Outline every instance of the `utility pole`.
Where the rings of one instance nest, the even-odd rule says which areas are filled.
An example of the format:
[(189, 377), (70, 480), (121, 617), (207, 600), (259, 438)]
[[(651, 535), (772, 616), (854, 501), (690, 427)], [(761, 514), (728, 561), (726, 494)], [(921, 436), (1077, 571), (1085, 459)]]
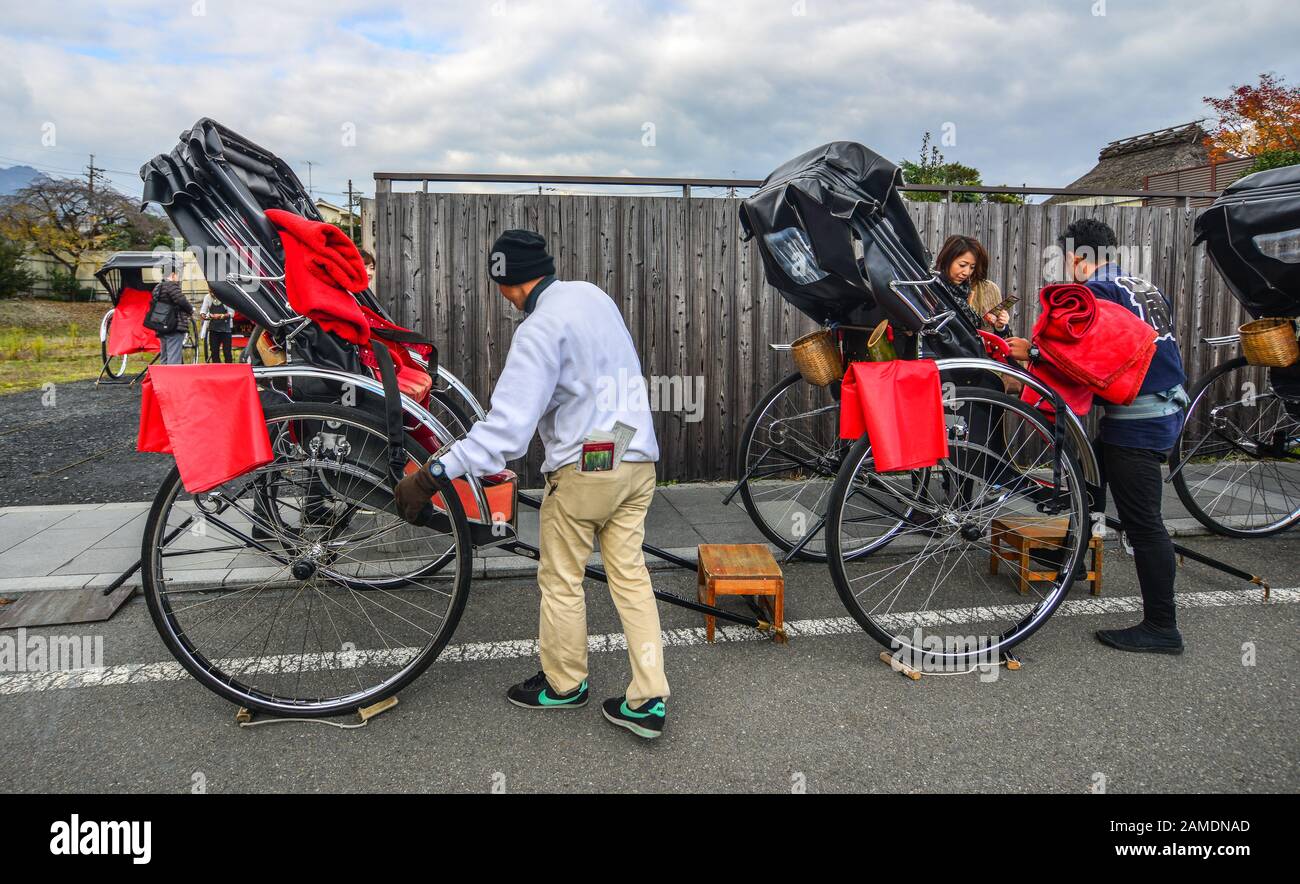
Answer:
[(353, 212), (354, 199), (353, 194), (353, 184), (352, 179), (348, 179), (348, 202), (347, 206), (348, 214), (349, 237), (355, 241), (355, 231), (354, 222), (355, 216)]
[(94, 154), (89, 154), (88, 179), (88, 186), (90, 198), (93, 200), (95, 187), (95, 179), (97, 172), (94, 162)]
[(312, 183), (312, 174), (315, 163), (314, 161), (302, 161), (307, 165), (309, 174), (309, 195), (314, 200), (314, 191)]

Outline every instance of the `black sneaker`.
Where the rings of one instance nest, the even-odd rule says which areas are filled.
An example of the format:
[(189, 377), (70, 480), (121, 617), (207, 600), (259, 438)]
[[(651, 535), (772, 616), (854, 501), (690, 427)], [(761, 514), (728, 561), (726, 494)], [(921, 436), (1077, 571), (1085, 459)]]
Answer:
[(540, 670), (536, 675), (510, 688), (507, 695), (510, 702), (517, 706), (536, 709), (553, 708), (577, 708), (585, 706), (589, 696), (588, 683), (584, 680), (580, 686), (570, 693), (562, 695), (556, 693), (550, 686), (544, 673)]
[(1106, 629), (1097, 631), (1096, 636), (1099, 641), (1111, 647), (1124, 651), (1146, 653), (1158, 653), (1176, 655), (1184, 653), (1184, 646), (1181, 634), (1176, 628), (1162, 628), (1150, 626), (1145, 621), (1135, 626), (1124, 629)]
[(604, 700), (602, 711), (606, 719), (614, 724), (627, 729), (640, 737), (651, 739), (661, 736), (666, 720), (666, 709), (664, 700), (660, 698), (653, 698), (640, 705), (637, 709), (630, 709), (624, 696)]

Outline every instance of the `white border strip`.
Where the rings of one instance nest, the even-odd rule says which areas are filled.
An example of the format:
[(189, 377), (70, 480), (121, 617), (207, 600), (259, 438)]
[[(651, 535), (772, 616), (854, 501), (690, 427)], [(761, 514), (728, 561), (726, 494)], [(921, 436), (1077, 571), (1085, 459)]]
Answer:
[[(0, 696), (77, 688), (131, 685), (185, 680), (190, 676), (178, 662), (122, 664), (103, 668), (0, 675)], [(257, 670), (270, 671), (283, 667), (308, 670), (345, 669), (378, 662), (395, 662), (416, 652), (413, 648), (384, 651), (361, 651), (330, 654), (289, 655), (257, 659)], [(927, 612), (902, 612), (889, 616), (889, 628), (898, 629), (939, 625), (960, 625), (1025, 615), (1031, 607), (1027, 604), (947, 609)], [(1272, 589), (1271, 599), (1265, 603), (1262, 590), (1188, 592), (1175, 594), (1179, 609), (1292, 604), (1300, 603), (1300, 588)], [(435, 663), (468, 663), (539, 656), (536, 638), (448, 645)], [(1054, 614), (1053, 618), (1141, 612), (1141, 596), (1067, 599)], [(861, 633), (861, 628), (852, 617), (794, 620), (785, 625), (790, 638), (826, 636)], [(704, 627), (664, 630), (664, 646), (693, 646), (707, 643)], [(767, 640), (765, 635), (747, 626), (719, 625), (714, 636), (716, 642), (749, 642)], [(588, 647), (593, 654), (627, 650), (623, 633), (588, 636)]]

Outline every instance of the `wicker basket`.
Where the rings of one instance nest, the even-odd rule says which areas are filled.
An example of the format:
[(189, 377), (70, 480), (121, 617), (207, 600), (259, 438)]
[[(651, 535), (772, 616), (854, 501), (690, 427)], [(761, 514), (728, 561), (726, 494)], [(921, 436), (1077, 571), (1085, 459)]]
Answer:
[(824, 387), (842, 378), (844, 371), (842, 359), (833, 334), (829, 329), (822, 329), (799, 338), (791, 346), (791, 352), (796, 366), (805, 380), (815, 386)]
[(1243, 353), (1250, 364), (1280, 368), (1288, 367), (1300, 360), (1300, 345), (1297, 341), (1296, 329), (1293, 320), (1286, 318), (1263, 318), (1242, 325), (1239, 330)]

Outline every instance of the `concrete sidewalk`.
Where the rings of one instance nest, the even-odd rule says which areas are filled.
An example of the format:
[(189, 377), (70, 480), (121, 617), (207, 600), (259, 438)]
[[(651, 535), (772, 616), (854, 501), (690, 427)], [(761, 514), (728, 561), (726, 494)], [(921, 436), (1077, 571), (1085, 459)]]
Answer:
[[(139, 559), (143, 531), (150, 502), (0, 508), (0, 596), (31, 591), (75, 589), (108, 586)], [(731, 483), (704, 483), (659, 487), (646, 524), (647, 542), (676, 555), (694, 558), (697, 546), (706, 543), (764, 543), (765, 539), (751, 521), (738, 496), (726, 507), (722, 503)], [(536, 562), (498, 550), (477, 550), (472, 568), (474, 577), (524, 576), (535, 572)], [(189, 569), (197, 582), (236, 581), (238, 573), (233, 552), (227, 560), (207, 556), (193, 561)], [(1172, 534), (1184, 536), (1206, 533), (1200, 524), (1187, 515), (1171, 486), (1166, 485), (1165, 511)], [(520, 538), (535, 545), (538, 541), (537, 510), (520, 507)], [(672, 567), (665, 562), (648, 557), (651, 568)], [(138, 573), (127, 584), (141, 585)], [(598, 552), (592, 561), (600, 563)]]

